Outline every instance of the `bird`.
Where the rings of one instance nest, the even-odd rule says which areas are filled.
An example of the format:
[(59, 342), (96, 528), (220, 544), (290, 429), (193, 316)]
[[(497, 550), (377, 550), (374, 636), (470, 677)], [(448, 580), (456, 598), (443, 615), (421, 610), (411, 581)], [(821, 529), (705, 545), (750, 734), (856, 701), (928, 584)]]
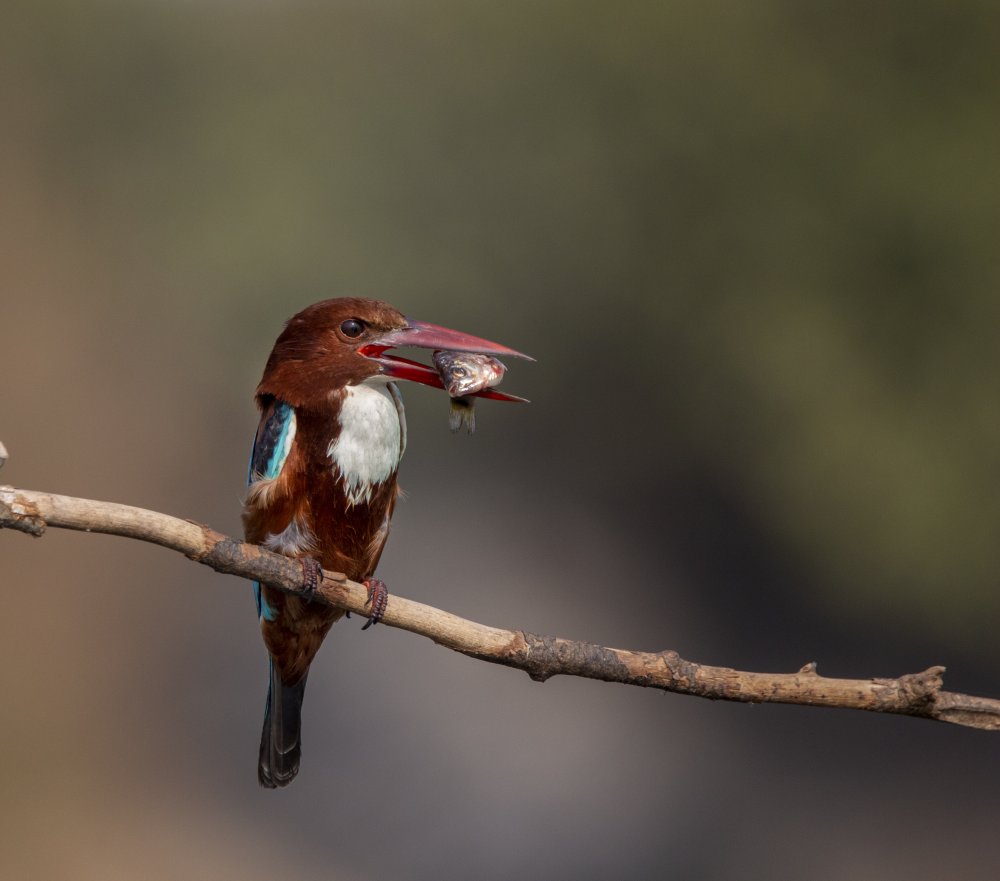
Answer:
[[(388, 589), (375, 576), (399, 493), (396, 474), (406, 446), (406, 419), (398, 379), (444, 388), (435, 369), (386, 351), (405, 346), (533, 359), (510, 348), (468, 334), (408, 318), (387, 302), (357, 297), (342, 297), (315, 302), (288, 320), (273, 347), (254, 395), (260, 418), (252, 449), (243, 514), (245, 540), (302, 562), (306, 595), (290, 594), (257, 582), (253, 585), (260, 628), (269, 659), (269, 682), (258, 760), (258, 782), (269, 789), (287, 786), (298, 773), (301, 756), (301, 710), (310, 664), (332, 626), (345, 612), (310, 598), (320, 582), (323, 569), (339, 572), (367, 586), (370, 616), (364, 630), (381, 619), (388, 601)], [(523, 400), (488, 388), (480, 396), (503, 400)]]

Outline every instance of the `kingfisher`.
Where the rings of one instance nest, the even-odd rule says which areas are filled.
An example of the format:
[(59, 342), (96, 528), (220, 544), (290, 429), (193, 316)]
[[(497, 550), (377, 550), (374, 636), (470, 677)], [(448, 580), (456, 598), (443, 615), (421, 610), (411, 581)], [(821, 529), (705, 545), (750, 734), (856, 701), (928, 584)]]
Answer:
[[(387, 351), (410, 346), (439, 350), (528, 358), (513, 349), (464, 333), (408, 318), (386, 302), (360, 298), (336, 298), (314, 303), (291, 318), (275, 342), (254, 397), (261, 414), (251, 457), (243, 519), (246, 540), (302, 562), (306, 595), (291, 594), (254, 582), (257, 613), (269, 660), (269, 685), (259, 753), (258, 780), (265, 789), (287, 786), (298, 773), (301, 754), (301, 710), (309, 667), (329, 629), (345, 612), (311, 599), (325, 569), (343, 573), (367, 587), (370, 616), (364, 630), (382, 619), (389, 593), (374, 573), (386, 542), (398, 493), (397, 470), (407, 442), (403, 400), (395, 380), (407, 380), (443, 389), (437, 370)], [(502, 400), (524, 400), (487, 388), (478, 396)]]

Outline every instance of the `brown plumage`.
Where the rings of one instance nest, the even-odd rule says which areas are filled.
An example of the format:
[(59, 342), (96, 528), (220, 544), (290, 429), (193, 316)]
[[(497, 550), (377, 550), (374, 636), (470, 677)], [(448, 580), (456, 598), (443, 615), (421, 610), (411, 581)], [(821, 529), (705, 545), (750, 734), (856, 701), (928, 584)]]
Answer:
[[(517, 352), (481, 339), (406, 318), (387, 303), (359, 298), (342, 298), (317, 302), (290, 319), (273, 347), (255, 396), (261, 415), (252, 456), (250, 480), (243, 516), (246, 539), (291, 557), (304, 559), (304, 571), (317, 564), (361, 582), (372, 580), (386, 541), (397, 496), (397, 470), (406, 439), (403, 403), (392, 377), (443, 387), (435, 370), (384, 352), (400, 344), (518, 356)], [(259, 759), (259, 780), (265, 787), (286, 786), (298, 771), (300, 752), (300, 711), (309, 666), (333, 623), (344, 613), (301, 596), (285, 594), (266, 585), (259, 587), (258, 604), (263, 638), (271, 659), (271, 678)], [(373, 621), (382, 612), (373, 602)]]
[[(399, 311), (387, 303), (363, 298), (340, 298), (316, 302), (290, 318), (275, 343), (256, 391), (258, 404), (268, 397), (277, 397), (296, 408), (307, 406), (318, 412), (329, 412), (328, 393), (348, 385), (354, 385), (380, 373), (378, 363), (359, 354), (359, 349), (372, 344), (383, 334), (407, 327), (407, 320)], [(346, 336), (340, 325), (349, 319), (361, 320), (365, 325), (363, 335), (353, 338)]]
[[(341, 476), (336, 474), (326, 450), (341, 432), (333, 407), (317, 411), (304, 406), (296, 408), (297, 435), (279, 476), (257, 496), (267, 494), (267, 505), (256, 505), (252, 488), (243, 518), (246, 540), (262, 544), (272, 535), (280, 535), (295, 520), (316, 539), (293, 556), (313, 556), (324, 569), (343, 573), (355, 581), (363, 581), (373, 576), (388, 536), (388, 528), (398, 493), (396, 472), (376, 487), (369, 503), (349, 505)], [(261, 590), (269, 606), (278, 612), (275, 622), (262, 621), (262, 633), (267, 647), (285, 683), (293, 684), (303, 677), (331, 625), (343, 615), (342, 611), (264, 586)]]

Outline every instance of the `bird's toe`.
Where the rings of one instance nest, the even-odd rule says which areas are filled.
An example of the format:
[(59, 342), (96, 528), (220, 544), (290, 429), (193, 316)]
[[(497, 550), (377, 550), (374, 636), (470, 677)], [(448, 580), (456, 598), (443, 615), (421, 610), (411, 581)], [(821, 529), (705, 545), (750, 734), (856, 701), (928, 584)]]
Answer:
[(367, 622), (362, 629), (365, 630), (382, 620), (386, 609), (389, 596), (388, 590), (384, 582), (378, 579), (373, 578), (363, 581), (368, 593), (367, 603), (370, 608), (370, 615)]
[(303, 582), (302, 589), (308, 597), (315, 594), (319, 586), (323, 579), (323, 571), (322, 566), (316, 558), (308, 556), (300, 557), (301, 568), (302, 566)]

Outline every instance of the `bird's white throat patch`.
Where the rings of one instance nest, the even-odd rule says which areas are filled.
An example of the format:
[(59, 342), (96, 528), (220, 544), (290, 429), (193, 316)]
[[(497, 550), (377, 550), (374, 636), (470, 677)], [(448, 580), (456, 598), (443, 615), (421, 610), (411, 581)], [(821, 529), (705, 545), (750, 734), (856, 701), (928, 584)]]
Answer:
[(405, 435), (405, 418), (399, 394), (392, 396), (383, 381), (346, 387), (339, 415), (340, 433), (329, 446), (328, 453), (343, 484), (349, 505), (370, 501), (374, 488), (392, 475), (397, 468), (403, 451), (402, 439)]

